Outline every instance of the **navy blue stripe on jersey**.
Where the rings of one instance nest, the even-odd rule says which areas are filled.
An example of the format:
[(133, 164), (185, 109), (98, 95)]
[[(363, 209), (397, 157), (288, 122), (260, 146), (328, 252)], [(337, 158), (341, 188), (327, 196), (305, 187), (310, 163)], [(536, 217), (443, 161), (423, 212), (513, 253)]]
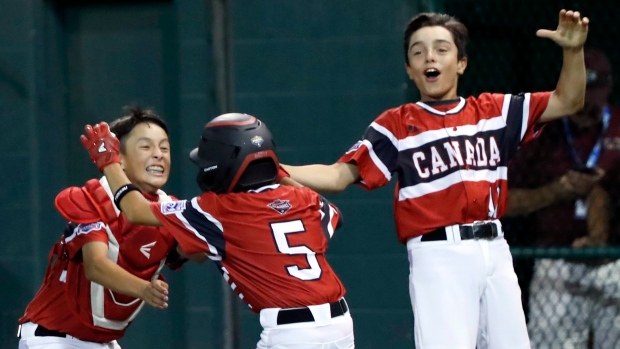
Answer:
[(72, 222), (68, 222), (65, 227), (63, 234), (64, 234), (65, 239), (70, 237), (74, 232), (78, 224)]
[(335, 227), (333, 226), (332, 221), (334, 215), (338, 213), (335, 208), (331, 204), (328, 200), (321, 196), (320, 198), (321, 208), (320, 210), (321, 214), (321, 226), (324, 233), (327, 239), (331, 239), (336, 229), (340, 228), (342, 221), (340, 216), (338, 217), (338, 221)]
[(525, 114), (525, 120), (524, 117), (524, 103), (526, 100), (524, 93), (517, 95), (508, 95), (505, 97), (510, 99), (506, 113), (506, 125), (507, 123), (505, 142), (504, 147), (507, 151), (507, 159), (510, 160), (516, 152), (523, 137), (528, 124), (529, 112), (529, 108), (525, 109), (528, 113)]
[(474, 135), (464, 134), (449, 135), (445, 132), (445, 137), (427, 142), (420, 146), (401, 150), (398, 165), (399, 184), (401, 188), (422, 183), (429, 183), (462, 170), (494, 170), (507, 164), (506, 154), (501, 154), (500, 151), (504, 136), (504, 129), (491, 129), (487, 131), (480, 131)]
[(368, 149), (370, 155), (377, 166), (383, 173), (389, 182), (391, 175), (394, 171), (396, 167), (398, 156), (398, 141), (391, 132), (382, 126), (374, 122), (373, 122), (367, 130), (365, 135), (363, 143)]
[(185, 227), (193, 232), (199, 238), (208, 244), (210, 253), (213, 255), (219, 256), (224, 259), (226, 255), (225, 246), (225, 241), (223, 235), (223, 227), (221, 223), (210, 214), (199, 207), (196, 197), (191, 200), (191, 204), (186, 206), (185, 210), (176, 214), (179, 219), (184, 223)]

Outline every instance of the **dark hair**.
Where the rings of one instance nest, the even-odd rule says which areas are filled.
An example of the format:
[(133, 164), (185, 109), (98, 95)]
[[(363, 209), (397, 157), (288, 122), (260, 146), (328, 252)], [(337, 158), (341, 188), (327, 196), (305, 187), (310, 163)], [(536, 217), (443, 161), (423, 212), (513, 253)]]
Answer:
[(408, 55), (409, 45), (409, 41), (414, 32), (424, 27), (439, 26), (446, 28), (451, 34), (458, 51), (458, 59), (460, 60), (466, 56), (466, 46), (468, 42), (468, 30), (464, 24), (454, 17), (446, 14), (436, 13), (420, 13), (410, 20), (405, 30), (403, 41), (403, 45), (406, 63), (409, 67), (409, 59)]
[(166, 124), (156, 112), (150, 109), (143, 109), (137, 106), (125, 106), (124, 109), (127, 114), (124, 116), (115, 120), (110, 123), (110, 129), (120, 141), (121, 148), (120, 149), (121, 153), (125, 153), (125, 148), (127, 137), (132, 130), (138, 125), (142, 123), (152, 123), (160, 127), (168, 134), (168, 129)]

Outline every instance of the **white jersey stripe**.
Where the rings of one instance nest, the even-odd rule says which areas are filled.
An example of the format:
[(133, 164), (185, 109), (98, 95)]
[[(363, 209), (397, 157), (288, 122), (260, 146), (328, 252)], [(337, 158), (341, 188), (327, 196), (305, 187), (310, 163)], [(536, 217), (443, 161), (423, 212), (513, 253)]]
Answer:
[(372, 160), (375, 165), (383, 174), (387, 180), (388, 181), (392, 180), (391, 179), (391, 174), (390, 172), (385, 165), (375, 153), (371, 142), (366, 139), (364, 140), (363, 140), (362, 144), (367, 147), (368, 151), (369, 154)]
[(430, 194), (442, 191), (450, 187), (450, 186), (459, 184), (463, 182), (475, 182), (486, 181), (494, 184), (498, 180), (507, 180), (507, 167), (503, 166), (493, 170), (486, 169), (482, 170), (469, 170), (463, 169), (431, 182), (419, 184), (399, 189), (399, 201), (421, 197)]
[(440, 140), (446, 140), (450, 137), (467, 136), (472, 136), (484, 131), (500, 130), (506, 126), (505, 116), (500, 115), (496, 117), (481, 120), (475, 125), (469, 125), (459, 126), (455, 131), (451, 130), (449, 135), (445, 129), (426, 131), (414, 136), (407, 137), (399, 141), (398, 148), (399, 151), (419, 147), (425, 144)]
[(378, 132), (382, 134), (387, 138), (388, 138), (395, 148), (398, 148), (398, 139), (394, 136), (392, 132), (391, 132), (386, 128), (379, 124), (375, 122), (372, 122), (370, 126)]
[[(180, 220), (189, 231), (193, 232), (196, 237), (205, 242), (208, 246), (210, 253), (214, 255), (219, 255), (217, 249), (206, 240), (185, 218), (181, 212), (175, 213), (176, 217)], [(208, 213), (202, 210), (199, 206), (197, 202), (197, 198), (193, 198), (191, 201), (192, 207), (202, 214), (218, 228), (223, 234), (223, 227), (221, 223), (216, 219)]]
[(520, 141), (522, 141), (526, 133), (528, 126), (529, 122), (529, 118), (530, 100), (531, 95), (530, 93), (526, 93), (525, 95), (524, 93), (523, 112), (522, 125), (521, 130)]
[(329, 235), (330, 235), (330, 239), (333, 235), (335, 230), (335, 228), (332, 223), (333, 221), (333, 219), (336, 213), (334, 208), (330, 205), (328, 205), (329, 211), (329, 222), (327, 226)]
[(512, 99), (512, 95), (510, 94), (506, 94), (504, 97), (504, 99), (502, 107), (502, 116), (504, 120), (505, 123), (507, 123), (508, 111), (509, 111), (510, 103)]

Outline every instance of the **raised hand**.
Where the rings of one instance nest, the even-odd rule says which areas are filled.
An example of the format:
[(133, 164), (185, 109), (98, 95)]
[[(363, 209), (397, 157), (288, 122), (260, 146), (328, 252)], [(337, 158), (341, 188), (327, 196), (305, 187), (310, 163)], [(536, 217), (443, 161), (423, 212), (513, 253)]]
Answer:
[(109, 126), (106, 122), (102, 122), (93, 126), (89, 125), (84, 126), (86, 135), (81, 135), (80, 139), (83, 145), (89, 153), (91, 159), (97, 166), (101, 173), (105, 167), (113, 163), (119, 163), (121, 162), (119, 154), (120, 148), (120, 143), (114, 134), (110, 132)]
[(557, 29), (553, 31), (545, 29), (538, 30), (536, 34), (538, 37), (549, 38), (565, 49), (579, 48), (583, 47), (587, 37), (589, 24), (589, 19), (586, 17), (581, 18), (579, 11), (569, 11), (562, 9), (559, 14), (559, 21)]
[(140, 298), (148, 304), (154, 307), (159, 309), (163, 309), (168, 307), (168, 284), (160, 279), (157, 279), (150, 282), (144, 289)]

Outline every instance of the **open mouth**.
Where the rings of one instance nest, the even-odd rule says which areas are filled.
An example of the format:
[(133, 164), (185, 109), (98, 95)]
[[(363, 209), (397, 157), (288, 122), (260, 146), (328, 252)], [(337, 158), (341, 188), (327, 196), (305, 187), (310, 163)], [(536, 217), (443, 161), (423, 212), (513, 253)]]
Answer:
[(156, 165), (152, 165), (154, 166), (148, 166), (146, 169), (147, 172), (151, 174), (160, 175), (161, 175), (164, 173), (164, 169), (162, 166)]
[(438, 70), (434, 68), (429, 68), (424, 71), (424, 75), (428, 78), (430, 79), (434, 79), (438, 77), (440, 74), (439, 70)]

